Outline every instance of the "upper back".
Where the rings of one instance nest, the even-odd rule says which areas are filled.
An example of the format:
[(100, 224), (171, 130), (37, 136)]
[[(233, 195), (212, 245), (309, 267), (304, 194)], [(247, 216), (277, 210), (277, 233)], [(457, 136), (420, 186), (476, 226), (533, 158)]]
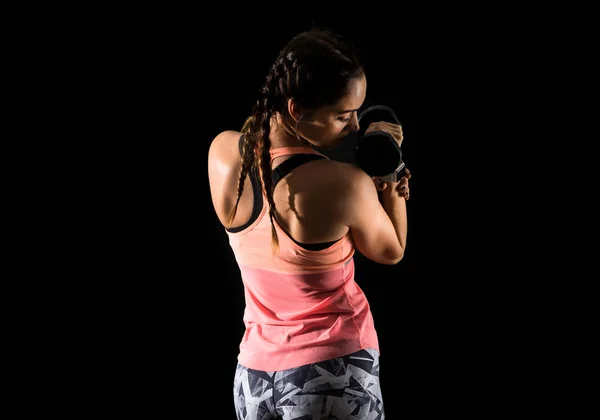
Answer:
[[(297, 243), (306, 244), (331, 243), (338, 240), (348, 233), (349, 229), (343, 214), (348, 210), (348, 196), (352, 177), (356, 169), (350, 164), (335, 161), (325, 158), (304, 163), (295, 168), (275, 185), (273, 196), (276, 209), (276, 220), (282, 229)], [(209, 173), (211, 192), (216, 212), (222, 224), (236, 231), (241, 227), (246, 226), (257, 216), (257, 206), (259, 202), (265, 203), (266, 197), (261, 188), (260, 193), (261, 197), (257, 197), (256, 173), (253, 189), (253, 176), (247, 176), (236, 214), (231, 227), (226, 224), (237, 198), (238, 176), (241, 166), (239, 147), (241, 132), (227, 131), (222, 133), (214, 140), (209, 153)], [(314, 151), (291, 148), (289, 150), (275, 149), (271, 151), (273, 167), (277, 167), (285, 161), (298, 153), (319, 153)]]
[(348, 233), (349, 229), (345, 216), (348, 208), (347, 203), (348, 186), (346, 182), (348, 178), (346, 173), (350, 169), (348, 164), (334, 161), (326, 158), (305, 163), (295, 168), (275, 186), (273, 197), (276, 207), (277, 220), (284, 230), (290, 234), (295, 240), (303, 244), (330, 243), (338, 240)]

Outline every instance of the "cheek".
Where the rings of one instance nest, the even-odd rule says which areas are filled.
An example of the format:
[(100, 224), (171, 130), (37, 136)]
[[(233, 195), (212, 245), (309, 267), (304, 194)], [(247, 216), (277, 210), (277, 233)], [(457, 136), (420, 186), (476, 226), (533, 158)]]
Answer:
[(325, 136), (328, 138), (337, 138), (343, 135), (347, 132), (347, 125), (343, 124), (339, 123), (341, 124), (333, 124), (327, 127), (324, 131)]
[(334, 132), (341, 132), (345, 130), (349, 127), (350, 123), (337, 120), (331, 122), (328, 126), (329, 131)]
[(305, 124), (303, 132), (304, 134), (316, 141), (327, 143), (345, 136), (350, 130), (350, 123), (346, 123), (339, 121), (328, 121), (319, 123), (315, 122), (311, 124)]
[(351, 129), (351, 123), (350, 122), (346, 123), (340, 123), (337, 131), (341, 133), (348, 133)]

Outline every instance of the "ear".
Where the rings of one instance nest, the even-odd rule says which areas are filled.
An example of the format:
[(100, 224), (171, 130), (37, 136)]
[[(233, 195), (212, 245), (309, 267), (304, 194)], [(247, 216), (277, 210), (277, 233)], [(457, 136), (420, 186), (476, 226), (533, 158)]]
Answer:
[(289, 115), (293, 118), (295, 122), (297, 122), (301, 119), (302, 115), (302, 111), (300, 105), (292, 99), (288, 99), (288, 111)]

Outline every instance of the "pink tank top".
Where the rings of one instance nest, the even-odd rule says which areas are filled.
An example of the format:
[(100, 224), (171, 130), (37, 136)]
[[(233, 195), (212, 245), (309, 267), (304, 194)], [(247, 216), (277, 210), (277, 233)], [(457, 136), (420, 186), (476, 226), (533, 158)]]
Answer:
[[(274, 220), (279, 242), (279, 252), (273, 256), (271, 249), (271, 224), (268, 214), (268, 202), (263, 192), (262, 208), (258, 218), (240, 232), (227, 232), (232, 250), (239, 266), (245, 293), (245, 309), (243, 318), (245, 331), (241, 340), (238, 358), (239, 363), (251, 369), (267, 371), (278, 371), (342, 356), (366, 348), (380, 349), (369, 304), (365, 295), (354, 279), (354, 245), (349, 234), (327, 248), (319, 251), (307, 250), (292, 240)], [(301, 147), (271, 149), (271, 163), (275, 157), (300, 153), (319, 154), (315, 149)]]

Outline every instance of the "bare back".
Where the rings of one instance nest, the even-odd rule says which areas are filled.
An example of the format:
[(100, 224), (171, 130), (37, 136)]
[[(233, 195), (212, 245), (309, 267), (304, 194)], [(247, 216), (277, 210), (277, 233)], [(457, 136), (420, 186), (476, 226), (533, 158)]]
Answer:
[[(349, 232), (349, 228), (345, 214), (347, 212), (346, 199), (348, 192), (348, 187), (344, 180), (349, 178), (347, 172), (352, 169), (348, 164), (326, 159), (304, 163), (296, 168), (276, 185), (273, 196), (277, 211), (277, 220), (286, 232), (298, 242), (305, 244), (324, 243), (338, 240)], [(283, 157), (274, 160), (273, 168), (287, 158)]]

